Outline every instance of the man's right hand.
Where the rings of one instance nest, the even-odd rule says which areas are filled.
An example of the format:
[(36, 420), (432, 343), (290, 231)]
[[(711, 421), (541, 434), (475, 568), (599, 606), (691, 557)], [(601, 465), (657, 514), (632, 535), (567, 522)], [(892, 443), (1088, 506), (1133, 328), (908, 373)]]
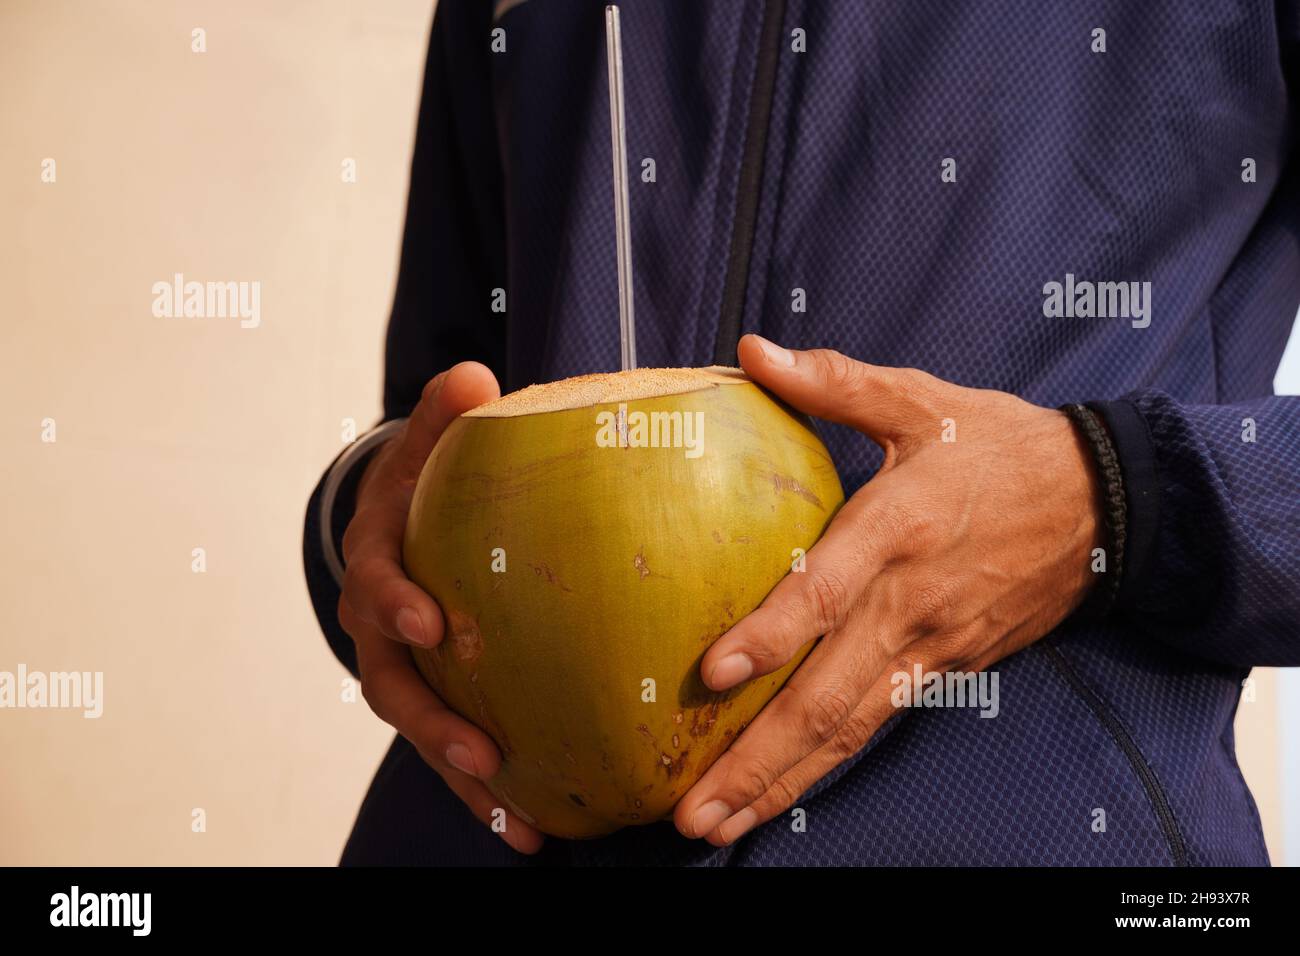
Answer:
[[(338, 613), (341, 625), (355, 642), (363, 695), (374, 712), (407, 739), (481, 822), (490, 825), (500, 802), (483, 783), (498, 771), (501, 756), (491, 737), (454, 713), (435, 695), (416, 668), (407, 645), (429, 648), (438, 644), (444, 636), (444, 617), (433, 599), (406, 576), (402, 562), (403, 535), (413, 493), (422, 468), (445, 428), (460, 414), (499, 396), (499, 387), (490, 369), (478, 363), (464, 362), (430, 380), (403, 430), (381, 448), (364, 472), (358, 489), (355, 513), (342, 542), (346, 569)], [(518, 852), (535, 853), (544, 839), (537, 830), (507, 810), (506, 827), (499, 835)]]

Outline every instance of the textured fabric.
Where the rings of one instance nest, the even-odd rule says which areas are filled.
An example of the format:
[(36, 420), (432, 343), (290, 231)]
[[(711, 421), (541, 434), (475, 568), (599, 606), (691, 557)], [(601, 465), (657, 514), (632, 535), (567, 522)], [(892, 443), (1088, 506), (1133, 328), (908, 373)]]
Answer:
[[(1046, 406), (1092, 401), (1110, 423), (1144, 543), (1123, 577), (1122, 612), (1099, 624), (1075, 620), (1000, 665), (1000, 715), (990, 721), (969, 710), (923, 710), (896, 717), (865, 750), (805, 794), (806, 833), (779, 817), (724, 851), (684, 839), (663, 823), (584, 843), (550, 840), (540, 862), (751, 864), (1266, 864), (1257, 812), (1235, 762), (1231, 723), (1251, 665), (1300, 663), (1300, 413), (1295, 399), (1270, 398), (1272, 377), (1300, 301), (1300, 177), (1295, 146), (1300, 32), (1296, 3), (1172, 2), (922, 4), (863, 0), (787, 0), (741, 327), (795, 347), (831, 346), (870, 363), (917, 367), (959, 384), (1001, 389)], [(491, 53), (488, 3), (442, 0), (435, 20), (412, 174), (410, 211), (388, 344), (385, 415), (406, 415), (430, 375), (467, 357), (490, 363), (508, 388), (619, 365), (602, 2), (532, 0), (503, 14), (507, 51)], [(622, 4), (639, 360), (644, 365), (708, 365), (717, 336), (764, 4), (679, 2)], [(374, 782), (344, 856), (345, 862), (523, 863), (471, 817), (400, 739)], [(1151, 282), (1150, 319), (1046, 317), (1044, 285), (1078, 280)], [(871, 479), (880, 449), (847, 427), (821, 427), (848, 493)], [(305, 545), (312, 599), (341, 660), (348, 649), (331, 618), (338, 591), (320, 575), (309, 522)], [(495, 287), (507, 290), (507, 313), (491, 311)], [(656, 182), (640, 179), (645, 157), (654, 158)], [(1106, 52), (1093, 52), (1096, 27), (1106, 30)], [(951, 157), (956, 181), (940, 176)]]

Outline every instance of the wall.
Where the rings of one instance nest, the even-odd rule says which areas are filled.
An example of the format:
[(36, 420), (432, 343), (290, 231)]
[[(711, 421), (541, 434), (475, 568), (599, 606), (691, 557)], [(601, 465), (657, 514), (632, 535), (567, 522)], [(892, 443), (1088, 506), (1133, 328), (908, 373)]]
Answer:
[[(5, 2), (0, 8), (0, 278), (2, 293), (0, 423), (3, 443), (1, 669), (104, 671), (106, 709), (98, 721), (65, 711), (0, 711), (0, 863), (334, 863), (389, 734), (363, 704), (341, 701), (342, 670), (327, 651), (308, 603), (299, 556), (302, 512), (320, 471), (342, 445), (341, 421), (351, 416), (365, 429), (379, 414), (382, 333), (394, 285), (420, 79), (432, 5), (424, 0), (192, 3)], [(260, 281), (260, 326), (241, 329), (238, 319), (157, 319), (151, 286), (180, 272), (188, 279)], [(206, 549), (207, 573), (191, 572), (194, 548)], [(192, 809), (206, 810), (207, 832), (192, 833)], [(195, 27), (205, 28), (207, 53), (191, 52)], [(342, 162), (356, 159), (357, 183), (343, 183)], [(56, 443), (40, 441), (45, 418), (55, 419)], [(56, 182), (40, 181), (46, 157), (55, 159)]]

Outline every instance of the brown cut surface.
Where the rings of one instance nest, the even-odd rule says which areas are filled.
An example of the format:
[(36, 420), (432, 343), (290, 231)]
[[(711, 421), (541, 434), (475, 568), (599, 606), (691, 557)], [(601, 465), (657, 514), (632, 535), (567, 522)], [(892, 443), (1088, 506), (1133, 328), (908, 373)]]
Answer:
[(725, 385), (740, 384), (750, 381), (739, 369), (717, 366), (704, 368), (651, 368), (614, 372), (589, 374), (526, 387), (465, 413), (465, 417), (513, 417), (679, 394)]

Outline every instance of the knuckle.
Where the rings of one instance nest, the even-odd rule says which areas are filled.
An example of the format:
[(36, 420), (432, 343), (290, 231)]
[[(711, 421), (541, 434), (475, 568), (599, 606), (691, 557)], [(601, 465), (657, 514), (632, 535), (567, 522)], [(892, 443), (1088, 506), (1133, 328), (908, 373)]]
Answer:
[(912, 645), (908, 645), (908, 647), (897, 654), (889, 667), (889, 673), (896, 675), (905, 675), (910, 679), (919, 665), (923, 674), (928, 669), (927, 663), (920, 654), (916, 653)]
[(355, 593), (373, 595), (391, 576), (391, 562), (371, 550), (367, 549), (345, 568), (344, 583), (347, 592), (349, 583), (355, 589)]
[(794, 804), (802, 794), (802, 789), (788, 776), (783, 776), (774, 781), (768, 789), (767, 798), (777, 809), (782, 810)]
[(910, 553), (922, 553), (935, 548), (940, 532), (938, 514), (932, 509), (918, 508), (906, 503), (899, 502), (891, 510), (889, 520), (900, 546), (909, 549)]
[(799, 639), (794, 635), (799, 635), (807, 629), (808, 625), (807, 619), (813, 608), (805, 601), (797, 600), (781, 604), (778, 620), (768, 633), (791, 635), (781, 641), (771, 643), (761, 648), (754, 647), (756, 661), (761, 660), (768, 664), (777, 662), (778, 654), (772, 643), (786, 643), (793, 644)]
[(971, 664), (969, 650), (974, 642), (974, 635), (967, 630), (957, 630), (930, 639), (928, 643), (932, 660), (930, 668), (941, 672), (960, 671), (967, 669)]
[(395, 463), (405, 442), (410, 427), (408, 422), (398, 432), (383, 443), (375, 452), (371, 461), (365, 468), (366, 479), (359, 485), (357, 494), (358, 512), (368, 507), (368, 503), (384, 497), (390, 485), (395, 479)]
[(918, 369), (896, 369), (889, 382), (889, 393), (897, 415), (906, 423), (895, 430), (893, 437), (901, 452), (905, 454), (919, 447), (935, 442), (946, 419), (952, 419), (960, 425), (970, 419), (968, 407), (963, 395), (964, 391)]
[(843, 578), (837, 571), (830, 569), (817, 569), (809, 572), (806, 581), (806, 600), (819, 632), (826, 633), (841, 625), (847, 616), (849, 604), (849, 589)]
[[(769, 638), (746, 642), (742, 651), (753, 662), (756, 674), (765, 674), (777, 670), (789, 660), (789, 651), (781, 646), (782, 642)], [(787, 613), (783, 622), (792, 633), (797, 624), (794, 615)]]
[(360, 592), (360, 571), (358, 562), (350, 562), (345, 565), (342, 585), (341, 589), (342, 595), (350, 601), (355, 599)]
[(855, 711), (842, 725), (839, 733), (835, 739), (834, 751), (841, 761), (854, 755), (866, 744), (874, 732), (873, 728), (865, 717)]
[(350, 637), (354, 637), (353, 632), (357, 624), (355, 613), (344, 596), (341, 594), (337, 604), (337, 618), (341, 627)]
[(834, 739), (854, 711), (853, 704), (845, 693), (836, 688), (829, 688), (812, 695), (805, 704), (804, 721), (812, 737), (819, 743), (825, 743)]
[(895, 677), (904, 676), (911, 676), (914, 666), (918, 661), (917, 657), (910, 651), (910, 645), (895, 654), (886, 669), (887, 672)]
[(394, 627), (397, 614), (404, 607), (412, 604), (411, 597), (405, 585), (404, 579), (390, 577), (379, 586), (375, 602), (376, 612), (386, 629)]
[(342, 553), (345, 561), (349, 560), (356, 551), (361, 542), (370, 530), (370, 519), (373, 515), (372, 506), (363, 506), (354, 513), (352, 519), (345, 530), (342, 542)]
[(446, 740), (442, 727), (435, 725), (426, 725), (423, 721), (407, 719), (405, 726), (395, 729), (412, 744), (425, 762), (440, 773), (448, 769), (453, 769), (445, 758)]
[(344, 562), (347, 562), (356, 549), (358, 536), (362, 533), (359, 527), (355, 516), (345, 530), (342, 542), (342, 555)]
[(947, 383), (925, 371), (914, 367), (897, 368), (896, 381), (896, 387), (906, 395), (916, 398), (927, 398), (941, 391)]
[(374, 578), (374, 559), (359, 558), (345, 564), (342, 590), (343, 594), (357, 611), (361, 611), (365, 604), (365, 598), (372, 593)]
[(735, 787), (743, 802), (736, 806), (737, 810), (751, 802), (766, 792), (772, 786), (776, 775), (770, 772), (763, 763), (748, 761), (737, 773), (735, 780)]
[(932, 418), (943, 408), (952, 406), (954, 397), (951, 393), (956, 387), (924, 371), (914, 368), (899, 369), (894, 384), (894, 390), (905, 404)]
[(932, 632), (941, 628), (953, 613), (956, 605), (956, 595), (954, 586), (946, 579), (935, 579), (914, 589), (908, 597), (908, 612), (913, 625), (925, 632)]
[(358, 542), (366, 536), (380, 532), (391, 535), (392, 517), (392, 507), (387, 502), (372, 500), (359, 504), (345, 533), (352, 532)]
[(871, 542), (881, 542), (894, 553), (913, 553), (922, 543), (920, 539), (926, 534), (926, 526), (928, 519), (893, 497), (882, 500), (864, 515), (863, 522), (865, 529), (864, 539)]
[(381, 720), (390, 723), (386, 715), (387, 711), (384, 696), (380, 691), (374, 676), (363, 673), (360, 682), (362, 696), (368, 706)]
[(841, 352), (831, 349), (814, 349), (809, 352), (823, 381), (832, 389), (851, 400), (859, 397), (862, 381), (862, 377), (857, 363)]
[(442, 389), (448, 373), (445, 370), (427, 381), (423, 387), (421, 394), (421, 403), (435, 401)]

